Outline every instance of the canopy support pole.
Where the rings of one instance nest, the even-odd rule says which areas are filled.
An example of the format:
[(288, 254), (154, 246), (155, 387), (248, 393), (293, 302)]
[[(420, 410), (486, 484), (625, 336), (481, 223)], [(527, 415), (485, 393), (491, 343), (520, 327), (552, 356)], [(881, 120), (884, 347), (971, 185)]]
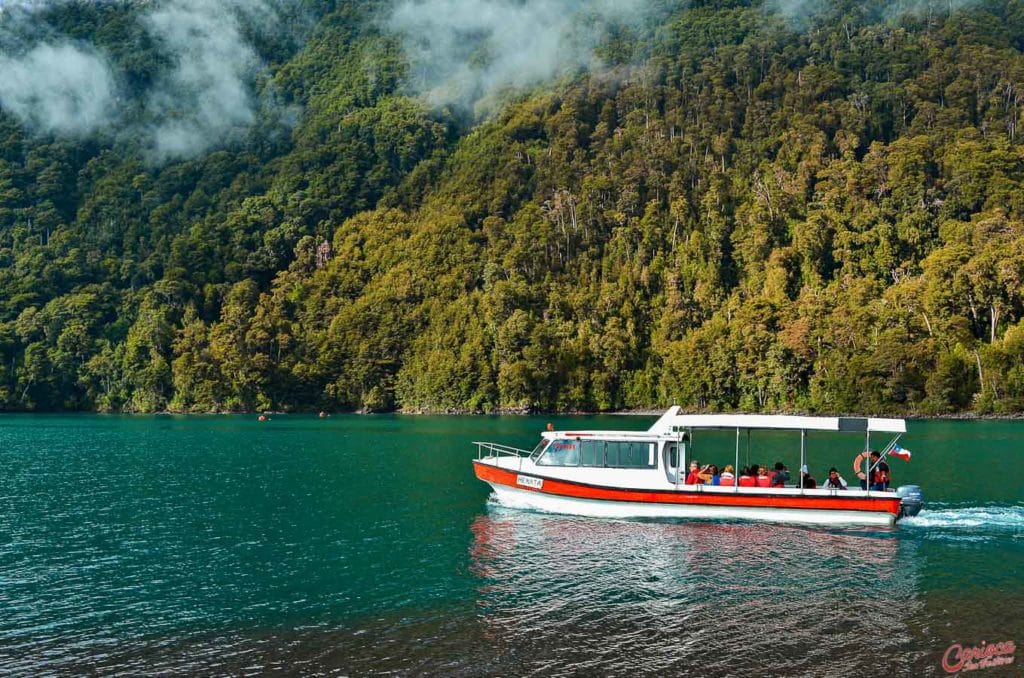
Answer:
[(801, 429), (800, 448), (800, 473), (799, 477), (800, 487), (800, 494), (804, 494), (804, 488), (805, 484), (804, 479), (805, 477), (804, 468), (806, 464), (805, 453), (806, 430)]
[(689, 452), (693, 445), (693, 432), (691, 428), (686, 429), (686, 444), (683, 446), (686, 453), (682, 458), (683, 464), (680, 473), (688, 473), (689, 461)]
[(738, 493), (738, 484), (740, 472), (739, 471), (739, 462), (740, 440), (740, 430), (737, 426), (736, 432), (735, 455), (735, 464), (733, 474), (733, 481), (734, 493)]
[[(865, 489), (868, 495), (870, 495), (871, 487), (871, 476), (872, 468), (869, 456), (866, 456), (863, 465), (865, 469)], [(870, 430), (866, 430), (866, 434), (865, 451), (870, 451), (871, 448), (870, 443)]]

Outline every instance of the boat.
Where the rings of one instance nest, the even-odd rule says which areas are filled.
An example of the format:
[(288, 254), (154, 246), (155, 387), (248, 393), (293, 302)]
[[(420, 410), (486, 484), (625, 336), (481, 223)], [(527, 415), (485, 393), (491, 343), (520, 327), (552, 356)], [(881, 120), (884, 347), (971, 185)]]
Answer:
[[(897, 443), (906, 431), (906, 420), (890, 418), (723, 414), (683, 414), (677, 405), (667, 410), (647, 431), (550, 430), (545, 431), (533, 451), (496, 443), (475, 441), (477, 456), (473, 463), (476, 477), (490, 485), (500, 504), (519, 508), (567, 514), (614, 518), (736, 519), (825, 525), (890, 526), (903, 517), (917, 515), (924, 503), (920, 487), (910, 484), (893, 490), (883, 487), (805, 488), (806, 442), (809, 432), (835, 432), (863, 436), (863, 450), (871, 450), (871, 435), (893, 436), (872, 458), (867, 451), (859, 452), (853, 465), (869, 478), (893, 451), (903, 452)], [(736, 431), (735, 469), (739, 470), (741, 439), (755, 431), (787, 431), (799, 436), (801, 471), (793, 484), (773, 487), (686, 483), (688, 459), (698, 458), (701, 431)]]

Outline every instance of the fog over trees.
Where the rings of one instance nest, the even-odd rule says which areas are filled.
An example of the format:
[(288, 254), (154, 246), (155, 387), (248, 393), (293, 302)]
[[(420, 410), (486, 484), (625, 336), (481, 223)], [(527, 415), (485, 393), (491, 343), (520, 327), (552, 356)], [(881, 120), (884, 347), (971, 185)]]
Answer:
[[(839, 413), (1016, 413), (1024, 411), (1024, 168), (1024, 2), (790, 2), (563, 2), (565, 17), (532, 31), (534, 2), (509, 10), (496, 1), (340, 2), (317, 0), (218, 4), (169, 2), (0, 2), (0, 409), (129, 411), (368, 410), (609, 410), (680, 405), (687, 409)], [(502, 23), (532, 58), (513, 68)], [(417, 34), (415, 18), (429, 9), (431, 34)]]

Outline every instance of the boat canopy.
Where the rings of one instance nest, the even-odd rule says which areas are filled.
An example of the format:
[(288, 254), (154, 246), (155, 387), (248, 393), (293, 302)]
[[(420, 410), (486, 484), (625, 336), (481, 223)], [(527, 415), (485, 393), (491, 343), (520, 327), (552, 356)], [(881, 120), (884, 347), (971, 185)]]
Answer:
[(604, 430), (552, 431), (541, 432), (542, 437), (548, 440), (569, 439), (578, 439), (591, 438), (596, 440), (615, 441), (650, 442), (658, 440), (673, 440), (677, 437), (671, 430), (661, 434), (652, 429), (647, 431)]
[(906, 433), (906, 423), (904, 419), (861, 417), (829, 417), (773, 415), (719, 414), (679, 414), (679, 406), (674, 406), (664, 413), (647, 432), (657, 435), (668, 435), (674, 432), (690, 429), (740, 429), (863, 432)]

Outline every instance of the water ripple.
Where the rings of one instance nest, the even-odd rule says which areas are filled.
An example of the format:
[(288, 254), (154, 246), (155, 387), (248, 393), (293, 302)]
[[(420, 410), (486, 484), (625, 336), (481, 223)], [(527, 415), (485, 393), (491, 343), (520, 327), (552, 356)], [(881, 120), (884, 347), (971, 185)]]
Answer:
[(732, 675), (755, 671), (771, 674), (845, 675), (873, 666), (864, 642), (884, 628), (884, 635), (871, 641), (873, 650), (903, 657), (903, 670), (910, 673), (915, 662), (914, 634), (907, 622), (917, 609), (912, 547), (890, 536), (856, 532), (824, 532), (789, 526), (605, 521), (492, 509), (474, 523), (474, 571), (482, 580), (479, 593), (483, 622), (501, 655), (515, 653), (524, 674), (575, 675), (578, 671), (617, 674), (636, 670), (651, 675), (679, 674)]
[(450, 676), (533, 675), (725, 676), (734, 675), (940, 675), (939, 658), (949, 643), (1024, 639), (1020, 610), (1024, 608), (1024, 506), (1017, 504), (930, 504), (920, 516), (891, 530), (836, 530), (719, 522), (609, 521), (516, 511), (487, 503), (487, 488), (473, 478), (466, 459), (467, 441), (491, 435), (495, 426), (523, 427), (502, 419), (333, 418), (326, 423), (276, 418), (271, 428), (238, 418), (32, 418), (0, 420), (0, 673), (7, 675), (252, 675), (256, 674)]

